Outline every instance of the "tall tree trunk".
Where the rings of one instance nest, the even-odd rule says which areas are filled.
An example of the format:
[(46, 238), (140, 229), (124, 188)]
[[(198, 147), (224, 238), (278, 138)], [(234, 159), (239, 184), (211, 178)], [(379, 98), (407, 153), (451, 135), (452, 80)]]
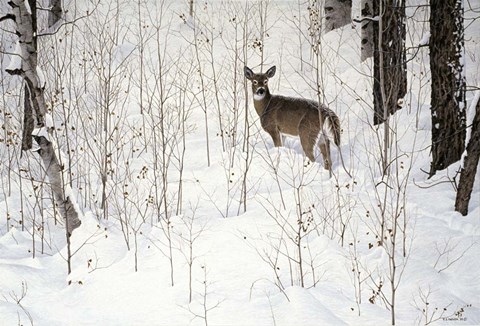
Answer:
[(24, 78), (26, 87), (24, 127), (22, 149), (31, 149), (33, 136), (40, 148), (38, 152), (42, 159), (46, 173), (50, 182), (59, 211), (66, 223), (68, 237), (81, 223), (79, 216), (80, 212), (76, 206), (71, 194), (71, 190), (66, 186), (65, 167), (59, 160), (55, 151), (54, 140), (51, 134), (51, 126), (47, 126), (45, 117), (47, 113), (43, 86), (37, 71), (36, 20), (36, 0), (28, 0), (29, 7), (28, 9), (24, 0), (12, 0), (8, 3), (11, 7), (16, 25), (15, 32), (19, 39), (20, 51), (21, 63), (19, 67), (5, 70), (12, 75), (19, 75)]
[(346, 25), (351, 22), (352, 0), (325, 0), (324, 8), (325, 14), (325, 32), (328, 32)]
[(430, 29), (431, 36), (429, 44), (432, 81), (431, 102), (432, 130), (432, 159), (430, 171), (430, 177), (438, 171), (446, 168), (453, 163), (460, 160), (465, 147), (466, 125), (466, 104), (465, 93), (466, 87), (462, 57), (464, 49), (463, 9), (462, 0), (453, 0), (437, 1), (431, 0)]
[(474, 183), (480, 157), (480, 93), (477, 97), (476, 111), (472, 125), (471, 135), (467, 147), (467, 155), (464, 159), (464, 165), (462, 169), (456, 198), (455, 210), (459, 212), (464, 216), (468, 214), (468, 207)]
[[(374, 84), (373, 88), (374, 108), (374, 126), (383, 123), (389, 116), (401, 108), (400, 101), (405, 97), (407, 86), (405, 39), (406, 34), (405, 23), (405, 0), (382, 0), (382, 29), (373, 34), (374, 48)], [(373, 1), (373, 13), (375, 17), (380, 15), (380, 5), (378, 1)], [(383, 78), (380, 78), (380, 70), (382, 69)], [(378, 39), (381, 32), (381, 45)], [(372, 25), (377, 25), (376, 20)], [(382, 54), (382, 60), (380, 60), (380, 54)], [(383, 86), (384, 92), (381, 91)]]
[(63, 173), (65, 166), (58, 161), (53, 144), (43, 136), (33, 136), (40, 148), (38, 152), (43, 161), (47, 176), (54, 195), (55, 202), (58, 208), (60, 214), (64, 219), (66, 223), (66, 228), (69, 235), (71, 235), (74, 229), (75, 229), (81, 225), (78, 209), (75, 205), (70, 187), (67, 185), (67, 181), (65, 178), (65, 174)]

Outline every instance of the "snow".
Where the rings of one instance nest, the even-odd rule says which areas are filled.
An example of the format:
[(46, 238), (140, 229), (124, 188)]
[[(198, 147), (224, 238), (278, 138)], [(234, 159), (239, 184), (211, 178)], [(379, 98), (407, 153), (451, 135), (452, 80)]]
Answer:
[(46, 82), (44, 74), (42, 70), (38, 65), (36, 71), (39, 79), (38, 82), (39, 87), (44, 88), (46, 84)]
[(36, 128), (32, 131), (32, 135), (35, 136), (41, 137), (42, 136), (46, 138), (48, 140), (50, 140), (50, 136), (48, 132), (47, 127), (42, 127), (40, 128)]
[(6, 66), (6, 70), (10, 70), (14, 71), (22, 68), (22, 64), (21, 47), (19, 42), (17, 41), (15, 45), (15, 49), (13, 51), (10, 56), (10, 61), (7, 67)]
[(425, 33), (421, 40), (420, 39), (419, 46), (425, 46), (429, 44), (430, 36), (431, 36), (430, 33)]
[(45, 127), (50, 128), (51, 128), (55, 127), (54, 122), (54, 120), (51, 114), (50, 113), (46, 113), (48, 114), (45, 114)]
[[(137, 2), (119, 8), (120, 20), (105, 19), (117, 12), (102, 3), (92, 16), (67, 27), (55, 51), (45, 45), (41, 65), (51, 111), (46, 116), (46, 127), (33, 130), (35, 134), (48, 135), (46, 128), (53, 128), (55, 151), (61, 153), (64, 180), (72, 180), (65, 192), (81, 212), (82, 225), (71, 236), (72, 272), (67, 274), (67, 245), (63, 223), (55, 215), (48, 188), (34, 154), (26, 152), (10, 172), (9, 160), (17, 154), (0, 143), (0, 325), (51, 325), (390, 325), (390, 310), (381, 297), (373, 295), (381, 279), (386, 300), (390, 297), (388, 244), (377, 246), (381, 207), (388, 213), (387, 225), (395, 215), (406, 221), (406, 258), (400, 231), (396, 250), (397, 281), (396, 316), (398, 325), (425, 324), (424, 306), (436, 317), (447, 310), (434, 325), (480, 325), (480, 258), (480, 172), (477, 176), (467, 217), (454, 212), (455, 190), (452, 182), (461, 161), (429, 179), (424, 172), (430, 165), (431, 127), (428, 52), (422, 50), (408, 63), (409, 92), (403, 100), (403, 107), (391, 117), (392, 139), (392, 177), (382, 177), (380, 148), (384, 127), (372, 127), (370, 64), (359, 64), (359, 31), (346, 26), (321, 37), (322, 68), (320, 77), (312, 66), (311, 52), (305, 39), (299, 44), (299, 33), (289, 13), (298, 13), (297, 1), (270, 1), (263, 54), (250, 45), (258, 37), (259, 1), (208, 2), (207, 9), (198, 8), (199, 19), (184, 23), (178, 16), (189, 11), (185, 2), (169, 0), (160, 21), (159, 2), (152, 0), (142, 10), (146, 46), (142, 99), (139, 90), (139, 79)], [(305, 160), (299, 138), (287, 137), (283, 147), (275, 148), (269, 135), (261, 129), (249, 83), (249, 132), (248, 153), (242, 150), (244, 127), (243, 62), (232, 61), (244, 55), (233, 51), (242, 44), (241, 27), (228, 21), (235, 12), (238, 21), (247, 12), (250, 18), (246, 65), (253, 67), (277, 65), (277, 74), (269, 83), (272, 93), (317, 99), (316, 84), (320, 78), (324, 100), (339, 115), (342, 126), (341, 148), (332, 147), (333, 177), (323, 168), (320, 156), (313, 165)], [(198, 67), (192, 43), (194, 27), (206, 32), (215, 27), (213, 52), (221, 107), (217, 109), (208, 42), (200, 43), (200, 64), (205, 74), (209, 124), (210, 166), (207, 162), (204, 117)], [(477, 84), (478, 63), (473, 55), (478, 47), (480, 22), (476, 20), (466, 32), (466, 78), (469, 85)], [(161, 164), (163, 151), (158, 142), (163, 125), (169, 141), (165, 151), (171, 153), (166, 198), (163, 189)], [(103, 217), (101, 172), (107, 160), (108, 220)], [(305, 222), (301, 240), (304, 286), (298, 264), (298, 207)], [(188, 109), (185, 140), (175, 131), (183, 102)], [(12, 90), (5, 92), (6, 109), (17, 113), (19, 94)], [(467, 120), (472, 121), (473, 102), (480, 94), (467, 91)], [(152, 204), (165, 198), (171, 208), (169, 219)], [(248, 165), (246, 212), (243, 208), (242, 187), (246, 161)], [(183, 139), (186, 147), (183, 175), (178, 172)], [(222, 149), (218, 112), (222, 114), (226, 146)], [(183, 181), (181, 211), (176, 212), (180, 177)], [(408, 42), (421, 45), (429, 32), (425, 31)], [(239, 119), (235, 148), (231, 128), (235, 118)], [(62, 68), (62, 89), (51, 82)], [(238, 116), (234, 116), (233, 94), (239, 94)], [(192, 299), (189, 303), (189, 262), (192, 274)], [(172, 241), (173, 263), (169, 259), (168, 233)], [(343, 172), (339, 150), (352, 177)], [(195, 237), (190, 258), (188, 238)], [(415, 17), (409, 24), (420, 24), (424, 17)], [(167, 68), (160, 72), (158, 60), (163, 60)], [(74, 45), (74, 57), (65, 54)], [(108, 89), (101, 83), (111, 77)], [(233, 89), (235, 72), (239, 88)], [(21, 113), (15, 121), (20, 129)], [(160, 75), (166, 84), (159, 87)], [(162, 32), (156, 40), (155, 28)], [(101, 26), (102, 33), (91, 33)], [(140, 98), (145, 111), (140, 113)], [(111, 38), (113, 32), (125, 33)], [(164, 91), (164, 107), (160, 97)]]

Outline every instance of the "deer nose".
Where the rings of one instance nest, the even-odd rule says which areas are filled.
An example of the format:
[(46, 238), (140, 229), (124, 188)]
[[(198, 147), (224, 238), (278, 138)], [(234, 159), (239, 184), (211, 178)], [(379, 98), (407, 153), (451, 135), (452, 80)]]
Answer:
[(265, 91), (265, 89), (263, 88), (259, 88), (256, 93), (258, 94), (256, 95), (264, 95)]

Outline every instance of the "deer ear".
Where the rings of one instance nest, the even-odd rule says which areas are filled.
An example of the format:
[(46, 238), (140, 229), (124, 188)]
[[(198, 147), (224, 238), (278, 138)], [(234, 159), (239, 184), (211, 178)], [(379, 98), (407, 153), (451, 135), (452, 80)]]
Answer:
[(268, 78), (272, 78), (275, 74), (276, 70), (276, 66), (275, 66), (271, 67), (271, 68), (267, 70), (266, 74)]
[(250, 80), (252, 79), (254, 74), (252, 70), (246, 66), (244, 68), (244, 74), (246, 78)]

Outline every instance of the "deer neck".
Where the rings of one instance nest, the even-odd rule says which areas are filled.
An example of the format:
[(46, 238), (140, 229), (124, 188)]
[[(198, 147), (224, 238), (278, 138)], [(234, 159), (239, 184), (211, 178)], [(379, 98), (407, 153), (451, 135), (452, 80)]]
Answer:
[(262, 116), (267, 108), (268, 108), (272, 96), (267, 88), (266, 91), (266, 92), (264, 97), (260, 99), (256, 98), (255, 94), (254, 97), (254, 106), (258, 116)]

